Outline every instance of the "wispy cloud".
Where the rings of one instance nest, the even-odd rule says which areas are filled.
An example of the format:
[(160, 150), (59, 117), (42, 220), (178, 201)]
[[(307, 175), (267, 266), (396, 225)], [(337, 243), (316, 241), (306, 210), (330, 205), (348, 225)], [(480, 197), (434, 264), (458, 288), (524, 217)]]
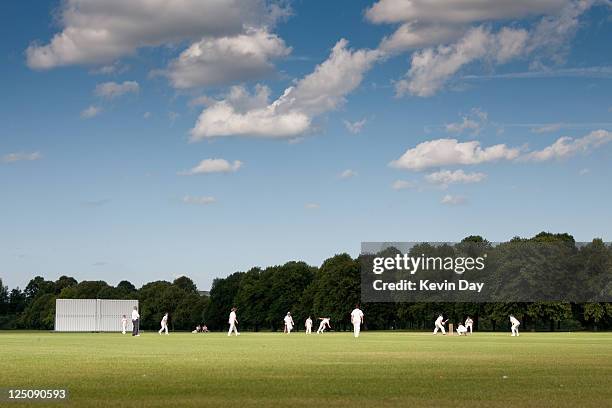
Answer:
[(203, 160), (196, 166), (189, 170), (177, 173), (180, 175), (194, 175), (201, 174), (224, 173), (229, 173), (238, 171), (242, 167), (243, 163), (237, 159), (232, 163), (231, 163), (224, 159), (215, 158), (213, 159), (207, 159)]
[(309, 203), (305, 204), (305, 209), (311, 210), (315, 210), (320, 208), (320, 204), (316, 203)]
[(349, 132), (353, 134), (357, 134), (360, 133), (367, 122), (366, 118), (360, 120), (352, 122), (345, 120), (343, 122), (344, 125)]
[(38, 160), (42, 158), (42, 154), (38, 152), (32, 152), (28, 153), (22, 152), (13, 152), (15, 153), (10, 153), (3, 156), (0, 161), (7, 164), (22, 161), (33, 161)]
[(530, 130), (534, 133), (548, 133), (555, 132), (559, 130), (564, 127), (564, 123), (549, 123), (551, 124), (546, 124), (541, 126), (535, 127), (534, 127)]
[(612, 66), (597, 66), (595, 67), (567, 68), (563, 69), (538, 70), (528, 71), (492, 74), (474, 75), (466, 75), (462, 76), (462, 79), (467, 80), (478, 80), (501, 79), (526, 79), (549, 78), (579, 77), (592, 78), (601, 78), (605, 79), (612, 78)]
[(140, 89), (139, 84), (135, 81), (124, 81), (123, 83), (109, 82), (102, 83), (97, 85), (94, 91), (94, 94), (99, 97), (107, 99), (113, 99), (121, 96), (128, 93), (138, 93)]
[(98, 115), (102, 112), (102, 108), (98, 106), (92, 105), (89, 106), (80, 113), (81, 118), (86, 119), (92, 118)]
[(342, 179), (346, 179), (354, 177), (358, 175), (359, 174), (355, 171), (351, 169), (347, 169), (340, 173), (338, 177)]
[(215, 197), (209, 196), (194, 197), (194, 196), (187, 195), (182, 198), (183, 203), (187, 204), (202, 205), (207, 205), (215, 203), (217, 201)]
[(410, 181), (402, 180), (397, 180), (392, 183), (391, 188), (395, 190), (402, 190), (414, 188), (416, 185), (416, 183)]
[(457, 195), (453, 195), (447, 194), (441, 199), (441, 203), (445, 205), (461, 205), (466, 203), (466, 198), (462, 196)]
[(80, 204), (84, 207), (99, 207), (107, 204), (111, 202), (111, 199), (105, 198), (104, 199), (92, 200), (84, 201)]

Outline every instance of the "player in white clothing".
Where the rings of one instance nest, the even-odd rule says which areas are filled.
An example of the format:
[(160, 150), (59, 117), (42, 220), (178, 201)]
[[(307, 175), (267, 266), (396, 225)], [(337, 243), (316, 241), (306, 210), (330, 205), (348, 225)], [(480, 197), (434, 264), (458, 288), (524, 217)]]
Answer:
[(313, 322), (310, 316), (306, 319), (305, 323), (306, 333), (307, 334), (311, 334), (312, 326)]
[(465, 324), (466, 330), (469, 330), (469, 334), (472, 334), (473, 322), (472, 318), (469, 316), (468, 315), (465, 321)]
[(456, 330), (459, 336), (463, 335), (467, 335), (467, 328), (461, 323), (460, 322)]
[(290, 312), (288, 312), (284, 319), (286, 333), (289, 334), (293, 328), (294, 324), (294, 322), (293, 320)]
[(359, 305), (356, 305), (354, 310), (351, 313), (351, 323), (353, 324), (354, 328), (354, 336), (355, 338), (359, 337), (361, 324), (363, 324), (364, 315), (362, 311), (359, 309)]
[(122, 324), (122, 334), (126, 335), (127, 325), (128, 320), (126, 315), (123, 315), (121, 322)]
[(326, 328), (331, 328), (330, 321), (331, 318), (324, 318), (320, 317), (317, 319), (321, 320), (317, 333), (318, 334), (324, 333), (326, 326), (328, 327)]
[(168, 335), (168, 313), (165, 313), (160, 323), (161, 327), (159, 331), (157, 332), (161, 335), (165, 330), (165, 334)]
[(443, 316), (441, 313), (437, 319), (436, 318), (435, 324), (435, 328), (433, 334), (436, 335), (439, 329), (440, 330), (441, 330), (443, 335), (446, 335), (446, 332), (444, 326), (446, 323), (448, 319), (447, 320), (443, 320)]
[(520, 324), (519, 320), (514, 317), (514, 315), (510, 315), (509, 318), (511, 323), (511, 327), (512, 335), (510, 336), (519, 336), (519, 333), (518, 328), (520, 325)]
[(237, 318), (236, 312), (237, 308), (233, 307), (230, 313), (228, 322), (230, 326), (228, 332), (228, 336), (230, 336), (232, 332), (233, 331), (237, 337), (240, 334), (237, 330), (238, 319)]

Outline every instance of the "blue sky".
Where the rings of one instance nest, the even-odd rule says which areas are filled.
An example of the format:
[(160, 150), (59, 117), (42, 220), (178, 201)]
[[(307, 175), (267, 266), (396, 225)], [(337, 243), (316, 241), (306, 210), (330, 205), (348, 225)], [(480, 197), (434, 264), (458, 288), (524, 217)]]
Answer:
[(102, 279), (114, 284), (125, 278), (137, 284), (187, 274), (203, 289), (209, 288), (213, 278), (257, 265), (264, 266), (300, 259), (315, 265), (341, 251), (357, 256), (362, 241), (452, 241), (476, 233), (494, 242), (546, 231), (572, 233), (578, 240), (611, 239), (612, 67), (612, 22), (609, 2), (554, 0), (505, 2), (468, 0), (431, 2), (419, 1), (297, 1), (277, 3), (255, 0), (162, 2), (171, 8), (162, 11), (157, 0), (115, 1), (70, 0), (65, 2), (2, 2), (0, 9), (5, 40), (0, 44), (2, 58), (0, 157), (0, 276), (8, 286), (23, 286), (36, 274), (53, 280), (64, 273), (81, 279)]

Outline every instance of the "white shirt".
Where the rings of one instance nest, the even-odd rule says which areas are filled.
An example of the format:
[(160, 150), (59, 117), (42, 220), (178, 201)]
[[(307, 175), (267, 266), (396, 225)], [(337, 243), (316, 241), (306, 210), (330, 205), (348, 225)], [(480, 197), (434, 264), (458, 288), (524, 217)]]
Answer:
[(140, 317), (138, 312), (137, 310), (133, 310), (132, 313), (132, 320), (136, 320)]
[(289, 325), (289, 324), (293, 325), (293, 320), (291, 316), (287, 315), (286, 317), (285, 315), (284, 321), (285, 323)]
[(473, 324), (473, 320), (468, 318), (467, 320), (466, 318), (465, 325), (468, 326)]
[(232, 311), (229, 316), (229, 318), (228, 323), (231, 324), (235, 323), (235, 322), (237, 319), (236, 313), (233, 311)]
[(328, 324), (329, 326), (329, 323), (330, 319), (328, 318), (323, 318), (321, 323), (324, 324)]
[(513, 316), (510, 317), (510, 322), (513, 324), (520, 324), (520, 322)]
[(351, 312), (351, 322), (354, 324), (360, 324), (364, 315), (362, 311), (360, 309), (356, 308)]
[(435, 324), (437, 325), (441, 325), (443, 320), (443, 316), (440, 316), (436, 319)]
[(123, 318), (122, 319), (122, 325), (125, 325), (123, 326), (127, 325), (127, 318), (125, 317)]
[(161, 322), (164, 323), (166, 323), (168, 318), (168, 317), (167, 315), (163, 315), (165, 316), (163, 317)]
[(305, 322), (306, 326), (311, 327), (312, 325), (312, 319), (308, 318)]

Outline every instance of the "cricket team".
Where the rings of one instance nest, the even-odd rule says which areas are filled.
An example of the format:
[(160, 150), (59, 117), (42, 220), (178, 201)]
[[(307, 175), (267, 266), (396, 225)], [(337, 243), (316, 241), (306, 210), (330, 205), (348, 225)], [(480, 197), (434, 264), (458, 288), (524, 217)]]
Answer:
[[(354, 337), (358, 338), (360, 334), (361, 326), (364, 322), (364, 314), (357, 304), (354, 310), (350, 313), (350, 317), (353, 328)], [(236, 336), (240, 335), (237, 329), (238, 321), (236, 312), (237, 308), (233, 307), (230, 312), (228, 321), (229, 327), (227, 335), (230, 336), (233, 332)], [(473, 328), (473, 319), (468, 315), (464, 323), (459, 324), (456, 330), (459, 336), (472, 334)], [(140, 317), (138, 309), (135, 305), (132, 312), (132, 321), (133, 327), (132, 336), (140, 336), (139, 331), (139, 323)], [(433, 335), (441, 331), (443, 335), (446, 335), (445, 324), (449, 321), (440, 314), (435, 321)], [(331, 330), (330, 317), (319, 317), (320, 323), (316, 334), (323, 334), (327, 328)], [(509, 317), (511, 325), (511, 337), (519, 336), (518, 326), (520, 326), (520, 322), (512, 313)], [(295, 324), (289, 311), (284, 318), (284, 333), (290, 334)], [(168, 335), (168, 313), (165, 313), (160, 323), (161, 327), (158, 333)], [(311, 334), (313, 322), (309, 315), (305, 322), (305, 331), (307, 335)], [(122, 334), (126, 334), (127, 324), (127, 317), (123, 314), (122, 321)]]

